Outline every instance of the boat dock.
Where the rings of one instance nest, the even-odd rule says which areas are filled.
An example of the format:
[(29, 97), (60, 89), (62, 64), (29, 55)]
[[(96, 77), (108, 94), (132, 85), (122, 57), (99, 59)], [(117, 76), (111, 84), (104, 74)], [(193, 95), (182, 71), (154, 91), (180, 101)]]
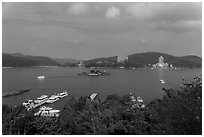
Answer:
[[(43, 95), (40, 97), (39, 97), (35, 100), (29, 100), (23, 103), (23, 107), (24, 105), (27, 109), (28, 110), (36, 108), (45, 104), (47, 103), (51, 104), (49, 103), (53, 103), (59, 100), (64, 97), (68, 96), (68, 94), (66, 90), (65, 91), (58, 94), (52, 95), (48, 98), (48, 97), (47, 95)], [(53, 98), (54, 97), (56, 98)]]

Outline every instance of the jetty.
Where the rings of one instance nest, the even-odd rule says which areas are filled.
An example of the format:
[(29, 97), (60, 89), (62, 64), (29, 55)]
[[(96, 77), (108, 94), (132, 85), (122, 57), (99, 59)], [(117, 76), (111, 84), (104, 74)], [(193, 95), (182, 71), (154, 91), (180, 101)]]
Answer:
[(9, 92), (4, 93), (2, 96), (5, 97), (15, 96), (26, 92), (31, 91), (28, 89), (23, 89), (25, 90), (21, 90)]
[(35, 100), (28, 100), (22, 104), (24, 105), (22, 106), (25, 106), (29, 112), (30, 109), (33, 109), (43, 105), (46, 103), (53, 103), (66, 96), (68, 96), (68, 94), (66, 90), (65, 91), (60, 93), (56, 95), (51, 95), (51, 97), (46, 96), (48, 95), (43, 95), (40, 97), (39, 97)]

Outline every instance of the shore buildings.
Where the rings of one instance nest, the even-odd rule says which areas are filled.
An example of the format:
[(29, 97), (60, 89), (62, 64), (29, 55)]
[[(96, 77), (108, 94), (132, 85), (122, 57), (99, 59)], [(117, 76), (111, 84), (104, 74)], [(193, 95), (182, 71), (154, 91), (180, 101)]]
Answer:
[(164, 63), (164, 57), (162, 56), (161, 55), (158, 59), (158, 63), (151, 65), (154, 67), (162, 68), (165, 67), (169, 67), (169, 64), (168, 63)]
[(118, 56), (117, 58), (117, 62), (123, 62), (127, 60), (128, 60), (128, 56)]

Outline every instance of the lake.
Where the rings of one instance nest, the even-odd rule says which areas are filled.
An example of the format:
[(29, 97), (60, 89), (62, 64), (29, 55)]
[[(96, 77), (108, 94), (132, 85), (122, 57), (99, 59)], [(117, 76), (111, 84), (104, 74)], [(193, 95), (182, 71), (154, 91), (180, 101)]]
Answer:
[[(55, 93), (58, 93), (66, 89), (70, 95), (76, 98), (83, 96), (90, 96), (93, 92), (98, 93), (99, 97), (103, 99), (108, 95), (115, 93), (122, 95), (129, 94), (130, 92), (134, 93), (138, 96), (141, 96), (145, 101), (149, 101), (156, 98), (161, 98), (164, 93), (161, 89), (163, 88), (179, 88), (182, 81), (182, 77), (185, 77), (185, 79), (190, 79), (194, 77), (202, 74), (202, 69), (175, 69), (159, 68), (155, 69), (145, 68), (139, 68), (134, 70), (128, 69), (106, 69), (104, 70), (112, 75), (106, 76), (93, 77), (85, 76), (80, 76), (76, 74), (81, 73), (84, 71), (89, 72), (89, 69), (85, 68), (74, 68), (52, 67), (35, 67), (31, 68), (2, 68), (2, 85), (3, 93), (10, 91), (19, 90), (27, 88), (31, 89), (30, 91), (19, 95), (10, 97), (2, 98), (2, 103), (10, 105), (19, 105), (23, 103), (26, 99), (35, 99), (43, 94), (49, 95), (49, 96)], [(66, 97), (50, 106), (57, 108), (62, 107), (66, 101), (68, 97)], [(45, 80), (40, 80), (36, 78), (41, 75), (45, 75)], [(165, 84), (159, 83), (162, 78), (165, 82)], [(98, 69), (103, 71), (104, 69)]]

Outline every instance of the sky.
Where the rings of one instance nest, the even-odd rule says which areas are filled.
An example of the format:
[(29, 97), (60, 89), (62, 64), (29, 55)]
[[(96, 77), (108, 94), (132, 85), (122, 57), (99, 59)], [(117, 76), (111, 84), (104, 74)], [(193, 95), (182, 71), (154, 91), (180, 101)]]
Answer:
[(107, 2), (97, 3), (99, 2), (93, 3), (89, 2), (85, 3), (76, 3), (70, 2), (62, 3), (51, 3), (47, 2), (41, 3), (17, 3), (3, 3), (2, 16), (2, 52), (9, 53), (14, 53), (19, 52), (28, 55), (46, 56), (60, 58), (90, 59), (99, 57), (122, 56), (138, 53), (153, 51), (154, 52), (161, 52), (178, 56), (182, 56), (192, 54), (199, 56), (202, 56), (202, 3), (186, 3), (182, 2), (170, 3), (147, 3), (136, 2), (126, 3), (111, 3)]

